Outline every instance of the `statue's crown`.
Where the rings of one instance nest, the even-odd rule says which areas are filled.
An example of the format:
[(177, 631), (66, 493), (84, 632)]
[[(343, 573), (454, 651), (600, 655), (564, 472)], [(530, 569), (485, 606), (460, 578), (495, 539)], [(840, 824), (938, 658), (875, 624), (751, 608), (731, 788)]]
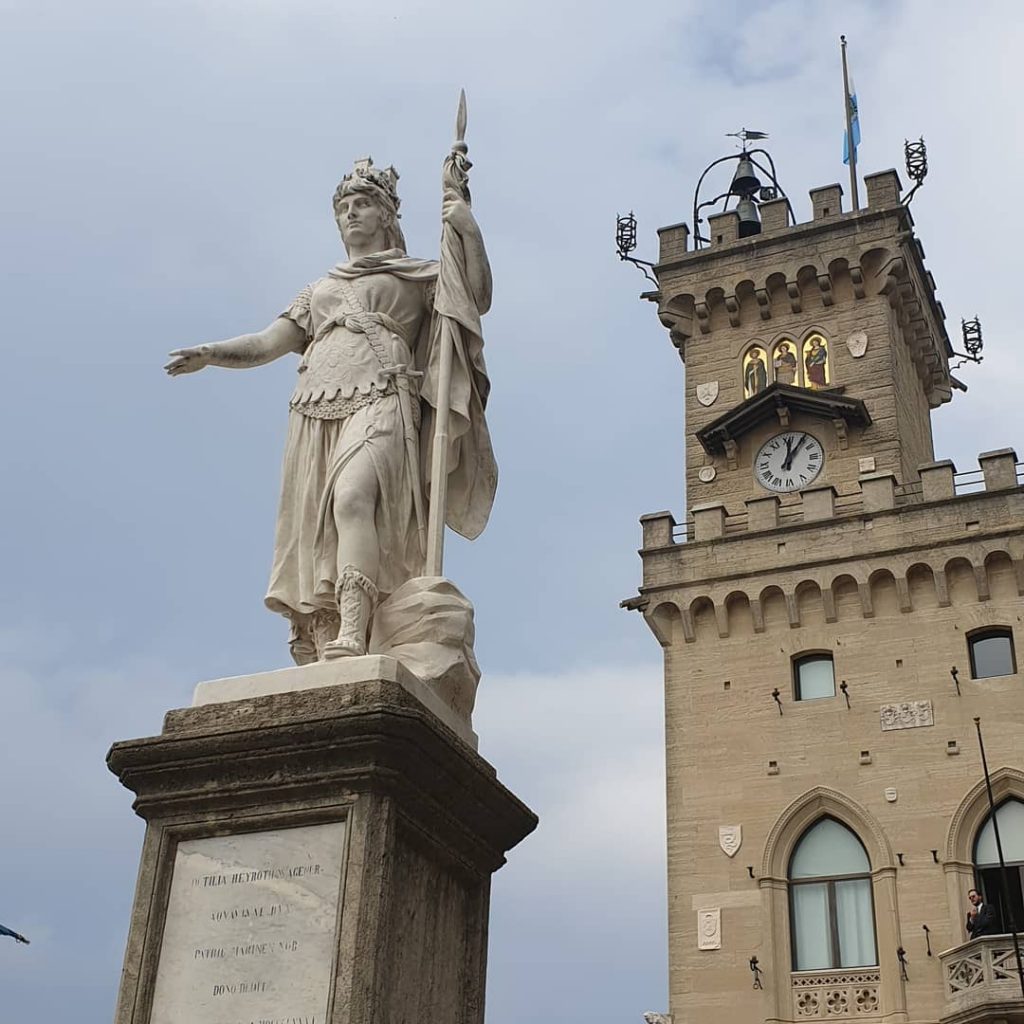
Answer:
[(355, 161), (352, 172), (344, 177), (341, 184), (342, 189), (356, 179), (362, 179), (384, 192), (397, 209), (400, 204), (400, 200), (397, 191), (398, 173), (392, 165), (385, 168), (375, 168), (371, 156)]

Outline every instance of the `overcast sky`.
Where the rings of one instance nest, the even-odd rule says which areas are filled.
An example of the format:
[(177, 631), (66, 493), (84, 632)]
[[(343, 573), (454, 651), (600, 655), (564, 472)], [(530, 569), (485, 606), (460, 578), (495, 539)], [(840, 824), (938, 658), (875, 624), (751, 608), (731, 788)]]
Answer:
[(215, 370), (171, 382), (160, 371), (166, 350), (259, 328), (340, 256), (329, 198), (357, 156), (398, 166), (410, 253), (436, 256), (440, 164), (449, 147), (459, 86), (467, 87), (474, 201), (495, 269), (495, 303), (484, 324), (493, 390), (489, 414), (501, 475), (494, 517), (481, 540), (450, 543), (447, 572), (476, 604), (482, 680), (475, 726), (502, 779), (541, 815), (541, 824), (494, 880), (487, 1024), (626, 1024), (666, 1005), (662, 720), (660, 651), (639, 617), (617, 608), (639, 583), (639, 515), (668, 507), (682, 517), (682, 367), (650, 305), (637, 299), (647, 282), (614, 256), (614, 215), (634, 208), (640, 222), (640, 256), (656, 256), (656, 227), (689, 218), (694, 182), (706, 163), (734, 149), (724, 134), (745, 127), (771, 132), (770, 149), (801, 220), (809, 217), (808, 188), (844, 179), (838, 34), (845, 31), (861, 104), (863, 171), (902, 166), (903, 138), (926, 136), (931, 172), (912, 209), (956, 340), (961, 316), (982, 316), (986, 362), (959, 372), (971, 388), (936, 415), (936, 454), (971, 470), (978, 452), (1021, 443), (1018, 271), (1022, 216), (1019, 113), (1022, 18), (1018, 2), (781, 2), (385, 0), (0, 0), (0, 195), (3, 334), (0, 470), (4, 499), (0, 549), (0, 921), (30, 936), (29, 948), (0, 939), (0, 1018), (108, 1023), (116, 992), (143, 827), (102, 758), (113, 740), (158, 733), (164, 710), (188, 704), (195, 682), (286, 665), (285, 624), (263, 608), (293, 361), (242, 374)]

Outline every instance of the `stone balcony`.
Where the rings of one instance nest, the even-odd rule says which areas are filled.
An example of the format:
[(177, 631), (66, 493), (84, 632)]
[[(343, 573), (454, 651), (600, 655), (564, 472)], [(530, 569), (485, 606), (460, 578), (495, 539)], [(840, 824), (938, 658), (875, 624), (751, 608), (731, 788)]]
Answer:
[(976, 939), (938, 954), (943, 974), (945, 1004), (940, 1024), (1024, 1024), (1024, 997), (1017, 971), (1013, 942), (1010, 935), (996, 935)]
[(880, 971), (877, 967), (824, 971), (801, 971), (792, 974), (793, 1002), (796, 1019), (803, 1021), (850, 1019), (868, 1021), (878, 1019), (880, 1000)]

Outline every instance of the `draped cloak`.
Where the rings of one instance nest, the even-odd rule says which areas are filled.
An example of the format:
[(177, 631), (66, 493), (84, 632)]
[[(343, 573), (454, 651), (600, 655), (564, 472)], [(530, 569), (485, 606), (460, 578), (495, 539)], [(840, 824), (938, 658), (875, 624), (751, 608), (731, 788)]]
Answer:
[[(333, 491), (359, 451), (367, 452), (377, 477), (379, 495), (374, 519), (380, 554), (379, 586), (383, 597), (423, 571), (412, 498), (413, 483), (428, 493), (441, 331), (453, 339), (454, 354), (450, 395), (447, 526), (469, 539), (476, 537), (486, 525), (496, 488), (497, 472), (485, 417), (489, 381), (485, 366), (479, 313), (469, 288), (462, 251), (443, 253), (457, 272), (438, 280), (438, 262), (411, 258), (396, 248), (340, 264), (305, 289), (282, 315), (302, 327), (307, 339), (290, 414), (273, 566), (266, 604), (286, 616), (335, 607), (337, 533), (333, 511)], [(410, 467), (400, 403), (386, 365), (408, 360), (422, 374), (417, 395), (413, 384), (414, 426), (418, 432), (419, 466)], [(381, 288), (374, 275), (390, 275), (399, 288)]]

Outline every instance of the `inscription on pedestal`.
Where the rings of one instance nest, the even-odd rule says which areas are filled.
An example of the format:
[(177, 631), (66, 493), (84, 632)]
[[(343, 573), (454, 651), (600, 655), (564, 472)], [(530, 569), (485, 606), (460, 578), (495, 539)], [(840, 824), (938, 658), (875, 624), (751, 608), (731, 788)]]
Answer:
[(326, 824), (180, 842), (177, 849), (149, 1024), (325, 1024), (335, 955), (338, 900), (344, 853), (345, 823)]

